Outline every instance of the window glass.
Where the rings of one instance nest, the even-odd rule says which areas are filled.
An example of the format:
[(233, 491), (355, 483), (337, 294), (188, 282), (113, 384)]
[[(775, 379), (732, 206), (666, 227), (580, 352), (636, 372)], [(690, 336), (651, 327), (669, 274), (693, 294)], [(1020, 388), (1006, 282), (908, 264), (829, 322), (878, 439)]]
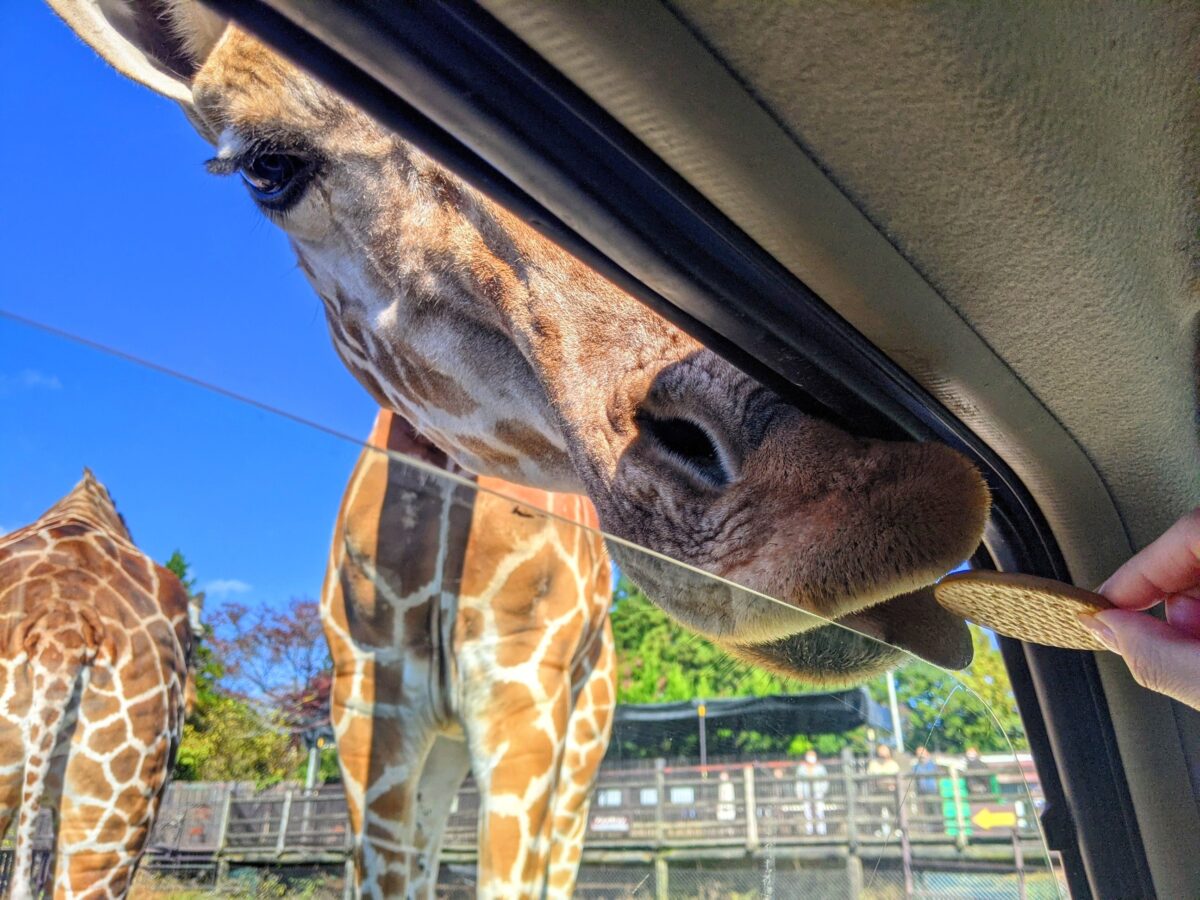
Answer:
[(679, 805), (686, 804), (690, 806), (695, 803), (695, 790), (689, 786), (684, 786), (680, 787), (671, 787), (669, 797), (672, 804)]
[(598, 806), (606, 806), (617, 807), (622, 805), (622, 791), (618, 788), (602, 788), (595, 791), (595, 801)]
[[(0, 317), (0, 387), (6, 410), (0, 447), (0, 530), (8, 533), (32, 521), (76, 483), (85, 464), (107, 486), (138, 548), (182, 574), (191, 594), (203, 597), (194, 713), (189, 718), (138, 879), (167, 897), (249, 883), (280, 896), (339, 896), (351, 877), (353, 834), (369, 819), (431, 829), (444, 820), (438, 891), (468, 895), (476, 883), (481, 818), (547, 814), (555, 784), (593, 798), (579, 824), (584, 842), (576, 896), (655, 896), (656, 879), (668, 879), (670, 896), (844, 896), (857, 884), (864, 895), (1055, 896), (1060, 888), (1037, 826), (1041, 798), (997, 653), (987, 633), (975, 633), (976, 663), (960, 676), (914, 661), (861, 687), (832, 690), (791, 681), (732, 658), (677, 624), (605, 558), (594, 532), (544, 511), (523, 492), (486, 490), (409, 455), (383, 452), (43, 330)], [(687, 592), (715, 579), (657, 557), (661, 582)], [(650, 845), (671, 851), (665, 863), (613, 851)], [(774, 604), (771, 599), (722, 583), (737, 603)], [(39, 859), (48, 866), (49, 831), (44, 829)], [(892, 718), (889, 677), (900, 719)]]

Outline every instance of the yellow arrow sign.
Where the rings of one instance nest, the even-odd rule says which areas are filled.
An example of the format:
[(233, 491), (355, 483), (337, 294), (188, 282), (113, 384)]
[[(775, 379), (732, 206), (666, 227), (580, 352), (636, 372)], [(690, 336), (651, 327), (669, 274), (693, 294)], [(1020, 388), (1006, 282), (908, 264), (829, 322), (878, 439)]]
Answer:
[(981, 829), (986, 831), (995, 828), (1006, 827), (1011, 828), (1017, 825), (1017, 817), (1015, 811), (988, 807), (983, 807), (971, 817), (971, 821)]

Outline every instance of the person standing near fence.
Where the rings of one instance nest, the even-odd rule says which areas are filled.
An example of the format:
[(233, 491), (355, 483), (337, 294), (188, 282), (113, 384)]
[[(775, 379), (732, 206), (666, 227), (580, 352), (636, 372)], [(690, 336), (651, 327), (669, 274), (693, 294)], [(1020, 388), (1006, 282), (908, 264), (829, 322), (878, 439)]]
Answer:
[(819, 761), (815, 750), (810, 749), (806, 752), (804, 760), (797, 768), (796, 793), (801, 802), (801, 808), (805, 821), (805, 834), (810, 835), (816, 834), (827, 835), (825, 798), (829, 790), (828, 771), (825, 765)]
[(879, 806), (880, 826), (876, 833), (883, 837), (890, 836), (893, 829), (891, 822), (895, 815), (894, 802), (898, 776), (900, 772), (899, 765), (892, 756), (890, 747), (885, 744), (879, 744), (876, 749), (876, 756), (868, 763), (867, 774), (874, 777), (872, 783), (873, 791), (882, 802)]
[(968, 795), (975, 799), (986, 797), (992, 799), (995, 792), (991, 768), (981, 757), (979, 751), (975, 746), (966, 748), (964, 768)]
[(940, 827), (940, 802), (937, 775), (940, 768), (923, 745), (917, 747), (912, 772), (916, 779), (916, 792), (915, 807), (918, 818), (916, 830), (936, 830), (929, 826), (935, 821)]

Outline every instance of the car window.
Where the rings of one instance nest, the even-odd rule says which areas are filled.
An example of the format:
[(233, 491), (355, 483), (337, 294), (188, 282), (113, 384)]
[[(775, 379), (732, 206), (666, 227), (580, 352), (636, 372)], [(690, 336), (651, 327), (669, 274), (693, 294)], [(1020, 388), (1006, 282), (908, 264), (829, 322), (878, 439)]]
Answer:
[[(529, 866), (546, 847), (583, 838), (576, 896), (901, 896), (922, 893), (1049, 898), (1062, 890), (1037, 825), (1042, 800), (993, 640), (976, 631), (974, 667), (960, 676), (914, 659), (861, 687), (798, 682), (728, 654), (671, 619), (606, 557), (587, 512), (446, 471), (429, 458), (362, 446), (364, 434), (339, 435), (11, 318), (0, 318), (0, 391), (8, 408), (0, 450), (2, 532), (26, 525), (70, 487), (85, 463), (107, 485), (135, 543), (181, 576), (192, 595), (203, 594), (194, 712), (185, 727), (139, 879), (165, 897), (196, 890), (270, 891), (279, 896), (339, 896), (352, 877), (355, 820), (371, 834), (416, 818), (427, 826), (378, 841), (381, 852), (410, 853), (423, 840), (440, 842), (439, 895), (472, 895), (477, 887), (481, 834), (504, 835)], [(779, 603), (625, 543), (623, 559), (653, 556), (660, 584), (680, 593), (719, 589), (741, 604)]]

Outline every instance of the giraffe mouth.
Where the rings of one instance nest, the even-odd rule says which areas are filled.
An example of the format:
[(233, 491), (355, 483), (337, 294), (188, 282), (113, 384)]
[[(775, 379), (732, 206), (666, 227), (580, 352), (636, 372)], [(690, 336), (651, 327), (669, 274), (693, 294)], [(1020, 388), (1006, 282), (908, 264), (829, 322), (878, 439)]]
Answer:
[(756, 665), (782, 674), (829, 687), (843, 687), (856, 684), (906, 663), (906, 652), (945, 669), (961, 669), (970, 664), (973, 654), (972, 640), (965, 621), (940, 608), (933, 598), (932, 589), (927, 587), (900, 596), (811, 629), (769, 641), (749, 643), (721, 642), (727, 651)]
[(876, 605), (836, 619), (834, 623), (886, 644), (891, 645), (941, 667), (954, 670), (966, 668), (974, 657), (970, 633), (965, 620), (942, 607), (935, 599), (932, 585), (893, 598)]

